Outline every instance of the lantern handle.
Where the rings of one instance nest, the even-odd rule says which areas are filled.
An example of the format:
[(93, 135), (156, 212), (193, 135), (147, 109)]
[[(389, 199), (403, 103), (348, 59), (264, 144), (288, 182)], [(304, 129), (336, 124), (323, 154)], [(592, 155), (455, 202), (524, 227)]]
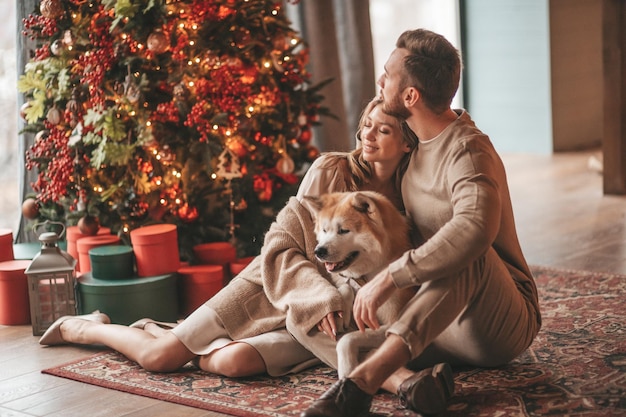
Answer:
[(37, 235), (38, 239), (41, 234), (42, 233), (38, 233), (38, 229), (43, 226), (52, 225), (57, 225), (61, 226), (62, 229), (58, 236), (59, 239), (62, 238), (65, 233), (66, 229), (64, 224), (60, 222), (51, 221), (49, 220), (45, 220), (44, 222), (36, 223), (32, 228), (33, 232)]

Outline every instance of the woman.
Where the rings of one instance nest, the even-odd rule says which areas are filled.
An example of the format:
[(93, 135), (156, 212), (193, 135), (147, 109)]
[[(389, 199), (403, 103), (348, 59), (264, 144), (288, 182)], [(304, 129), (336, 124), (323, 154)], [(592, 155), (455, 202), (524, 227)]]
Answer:
[(192, 359), (202, 370), (231, 377), (268, 373), (275, 376), (298, 371), (319, 362), (313, 355), (297, 343), (285, 329), (286, 323), (308, 329), (316, 327), (332, 332), (334, 314), (341, 314), (342, 300), (336, 288), (325, 278), (327, 274), (323, 266), (315, 261), (314, 250), (316, 244), (312, 217), (304, 199), (304, 195), (317, 195), (328, 192), (366, 190), (377, 191), (385, 195), (401, 210), (400, 181), (417, 138), (399, 119), (383, 114), (380, 99), (373, 99), (363, 112), (356, 137), (362, 144), (351, 153), (328, 153), (317, 159), (306, 174), (296, 196), (290, 199), (268, 231), (260, 255), (221, 291), (196, 310), (179, 325), (173, 326), (144, 319), (129, 326), (111, 324), (107, 315), (97, 312), (83, 316), (65, 316), (54, 322), (39, 341), (44, 345), (71, 343), (105, 345), (121, 353), (147, 370), (160, 372), (175, 371)]

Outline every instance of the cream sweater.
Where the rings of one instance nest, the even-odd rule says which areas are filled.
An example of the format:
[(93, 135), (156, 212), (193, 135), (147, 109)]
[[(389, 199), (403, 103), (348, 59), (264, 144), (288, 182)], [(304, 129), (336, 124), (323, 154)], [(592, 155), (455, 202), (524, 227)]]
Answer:
[(540, 322), (536, 285), (519, 244), (504, 166), (489, 139), (479, 130), (466, 112), (458, 111), (459, 117), (434, 139), (420, 143), (417, 151), (413, 153), (408, 169), (403, 178), (402, 193), (406, 211), (419, 232), (418, 242), (420, 246), (406, 253), (389, 267), (396, 286), (401, 287), (413, 286), (443, 277), (454, 275), (484, 254), (489, 247), (493, 248), (507, 266), (512, 278), (527, 300), (535, 307), (538, 322)]
[(342, 309), (342, 299), (335, 286), (331, 284), (323, 265), (317, 262), (314, 255), (316, 240), (313, 218), (302, 197), (306, 195), (318, 195), (325, 192), (347, 191), (346, 179), (349, 174), (345, 158), (337, 155), (324, 155), (316, 160), (303, 179), (297, 197), (292, 197), (280, 212), (265, 236), (263, 247), (260, 254), (224, 288), (205, 304), (217, 312), (232, 340), (248, 337), (285, 327), (285, 323), (309, 331), (327, 314)]

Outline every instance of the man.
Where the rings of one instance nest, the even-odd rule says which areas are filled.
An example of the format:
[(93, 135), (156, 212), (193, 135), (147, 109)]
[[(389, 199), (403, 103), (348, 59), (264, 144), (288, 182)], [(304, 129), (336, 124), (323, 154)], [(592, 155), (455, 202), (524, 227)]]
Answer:
[[(375, 312), (396, 289), (413, 286), (420, 289), (407, 305), (398, 320), (388, 328), (385, 342), (345, 377), (340, 380), (302, 413), (302, 417), (325, 416), (354, 416), (367, 414), (374, 394), (381, 388), (397, 392), (403, 405), (422, 414), (435, 414), (445, 410), (455, 387), (449, 365), (498, 366), (508, 362), (523, 352), (532, 342), (541, 326), (536, 286), (518, 241), (504, 166), (487, 136), (480, 131), (464, 110), (452, 110), (450, 106), (459, 84), (462, 63), (458, 52), (442, 35), (419, 29), (401, 34), (385, 66), (385, 72), (379, 80), (385, 113), (404, 118), (420, 140), (402, 182), (402, 194), (407, 214), (416, 226), (417, 247), (407, 252), (358, 291), (353, 308), (354, 317), (359, 330), (379, 327)], [(334, 364), (329, 343), (320, 343), (314, 329), (308, 332), (290, 329), (300, 342), (327, 363)], [(408, 369), (422, 369), (417, 374)]]

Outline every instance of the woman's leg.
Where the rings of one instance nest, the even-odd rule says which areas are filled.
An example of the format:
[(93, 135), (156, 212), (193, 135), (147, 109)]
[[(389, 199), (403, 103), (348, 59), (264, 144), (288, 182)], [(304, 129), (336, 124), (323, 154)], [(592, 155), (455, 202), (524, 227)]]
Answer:
[(149, 371), (160, 372), (168, 372), (176, 370), (195, 357), (175, 335), (169, 332), (157, 337), (143, 330), (115, 324), (105, 324), (97, 322), (79, 319), (69, 318), (60, 324), (60, 330), (63, 340), (70, 343), (84, 344), (88, 345), (101, 344), (119, 352), (131, 360), (136, 362), (143, 368)]
[(234, 342), (205, 355), (200, 356), (197, 364), (202, 369), (208, 372), (229, 377), (242, 377), (262, 374), (266, 372), (266, 366), (259, 352), (249, 344), (241, 342)]
[(200, 357), (198, 363), (201, 368), (207, 371), (231, 377), (239, 377), (255, 375), (266, 373), (272, 376), (279, 376), (300, 371), (309, 367), (319, 364), (320, 362), (313, 354), (301, 345), (284, 328), (230, 342), (225, 341), (221, 348), (214, 349), (209, 353)]

